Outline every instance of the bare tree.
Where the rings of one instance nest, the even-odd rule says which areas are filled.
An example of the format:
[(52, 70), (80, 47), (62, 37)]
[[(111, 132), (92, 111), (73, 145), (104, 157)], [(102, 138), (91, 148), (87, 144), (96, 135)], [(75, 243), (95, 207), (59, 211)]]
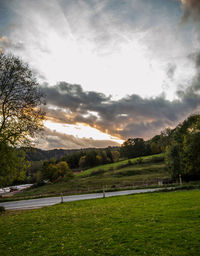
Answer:
[(19, 58), (12, 55), (7, 55), (1, 52), (0, 57), (0, 144), (14, 145), (21, 145), (27, 143), (43, 126), (44, 113), (41, 109), (44, 99), (42, 93), (40, 92), (38, 84), (32, 72), (29, 68), (27, 64), (23, 63)]

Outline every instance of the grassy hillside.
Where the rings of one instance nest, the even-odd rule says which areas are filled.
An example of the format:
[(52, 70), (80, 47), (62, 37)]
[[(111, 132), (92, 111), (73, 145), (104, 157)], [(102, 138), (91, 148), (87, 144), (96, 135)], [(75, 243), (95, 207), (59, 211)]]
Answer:
[(97, 255), (107, 255), (111, 256), (120, 255), (130, 256), (135, 255), (163, 255), (184, 256), (199, 255), (200, 247), (200, 238), (199, 234), (200, 224), (200, 190), (185, 191), (162, 193), (144, 194), (75, 202), (70, 202), (40, 209), (35, 210), (12, 212), (8, 212), (0, 217), (1, 236), (0, 237), (0, 256), (15, 255), (35, 255), (40, 256), (51, 255), (90, 256)]
[(160, 154), (147, 156), (139, 157), (127, 160), (117, 162), (94, 167), (84, 171), (78, 174), (77, 175), (77, 176), (82, 177), (90, 176), (94, 171), (94, 173), (99, 170), (102, 169), (105, 171), (109, 171), (114, 169), (118, 169), (122, 168), (127, 165), (135, 164), (140, 161), (142, 161), (144, 163), (148, 163), (152, 162), (152, 159), (158, 159), (162, 160), (163, 158), (163, 153)]
[(77, 174), (74, 178), (69, 181), (63, 181), (58, 183), (45, 185), (40, 187), (35, 188), (16, 194), (14, 198), (24, 197), (41, 196), (59, 195), (61, 192), (65, 194), (86, 193), (94, 191), (102, 191), (103, 187), (108, 190), (120, 189), (130, 187), (152, 185), (152, 184), (157, 185), (159, 179), (169, 178), (170, 176), (165, 167), (162, 154), (133, 159), (105, 165), (96, 167)]

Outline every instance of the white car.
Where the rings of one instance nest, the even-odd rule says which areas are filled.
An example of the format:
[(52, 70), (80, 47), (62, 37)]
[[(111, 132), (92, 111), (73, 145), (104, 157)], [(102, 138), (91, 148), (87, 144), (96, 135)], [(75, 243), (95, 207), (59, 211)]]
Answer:
[(4, 188), (3, 187), (4, 193), (9, 193), (10, 192), (10, 188), (8, 187)]

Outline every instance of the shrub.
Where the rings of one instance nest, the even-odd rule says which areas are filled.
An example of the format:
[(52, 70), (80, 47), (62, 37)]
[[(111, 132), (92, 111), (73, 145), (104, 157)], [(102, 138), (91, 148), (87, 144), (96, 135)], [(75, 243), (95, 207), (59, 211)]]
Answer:
[(158, 157), (152, 157), (151, 161), (149, 162), (154, 163), (163, 162), (164, 160), (164, 156), (159, 156), (161, 157), (156, 156)]
[(104, 173), (106, 171), (103, 169), (99, 169), (94, 171), (89, 175), (91, 176), (100, 175)]
[(2, 206), (0, 206), (0, 214), (6, 213), (5, 212), (5, 208)]
[(131, 165), (132, 164), (131, 160), (128, 160), (128, 164)]
[(138, 158), (135, 163), (137, 164), (141, 164), (143, 161), (143, 159), (142, 158)]

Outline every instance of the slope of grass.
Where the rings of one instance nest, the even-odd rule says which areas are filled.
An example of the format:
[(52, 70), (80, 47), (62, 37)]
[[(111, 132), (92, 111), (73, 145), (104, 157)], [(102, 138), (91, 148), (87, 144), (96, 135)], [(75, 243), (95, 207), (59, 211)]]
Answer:
[(102, 165), (91, 168), (86, 170), (82, 172), (77, 174), (78, 177), (84, 177), (89, 176), (94, 172), (99, 171), (97, 170), (103, 169), (105, 171), (109, 171), (111, 169), (118, 169), (124, 166), (125, 165), (129, 164), (131, 162), (133, 164), (137, 162), (137, 161), (142, 159), (143, 162), (151, 162), (153, 158), (163, 158), (164, 154), (162, 153), (160, 154), (153, 155), (147, 156), (139, 157), (127, 160), (125, 160), (109, 164)]
[(0, 216), (0, 225), (1, 229), (0, 244), (0, 256), (34, 255), (41, 256), (49, 255), (84, 256), (103, 255), (114, 256), (118, 255), (131, 256), (135, 255), (168, 256), (194, 256), (199, 255), (200, 249), (200, 238), (199, 234), (200, 226), (200, 190), (186, 191), (163, 193), (144, 194), (75, 202), (71, 202), (35, 210), (13, 212), (9, 212), (4, 215)]

